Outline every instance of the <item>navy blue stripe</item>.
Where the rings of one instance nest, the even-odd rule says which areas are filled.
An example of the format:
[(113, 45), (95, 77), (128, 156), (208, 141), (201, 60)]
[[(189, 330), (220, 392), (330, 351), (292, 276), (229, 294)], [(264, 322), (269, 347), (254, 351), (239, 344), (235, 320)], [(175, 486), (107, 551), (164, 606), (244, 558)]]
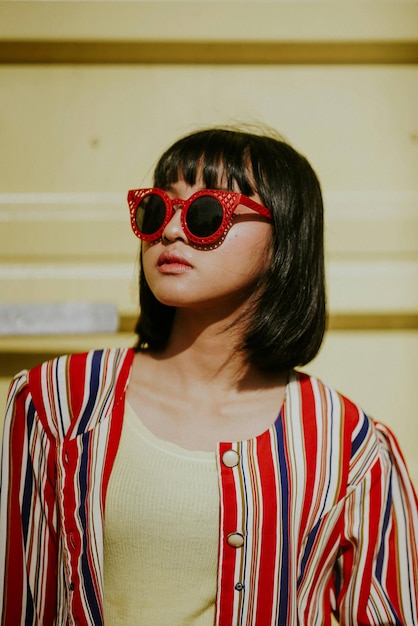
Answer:
[(385, 550), (384, 539), (385, 539), (389, 524), (392, 505), (392, 495), (390, 490), (388, 496), (384, 513), (382, 529), (382, 534), (380, 547), (377, 555), (376, 564), (376, 576), (378, 580), (382, 583), (382, 576), (383, 566), (385, 555)]
[(312, 548), (315, 542), (319, 527), (321, 523), (322, 519), (321, 517), (310, 532), (308, 536), (303, 554), (301, 561), (301, 568), (300, 575), (298, 578), (298, 585), (300, 584), (303, 578), (310, 555), (312, 551)]
[(355, 438), (352, 443), (351, 455), (353, 456), (358, 450), (362, 444), (369, 430), (369, 422), (367, 418), (365, 418), (363, 422), (363, 424), (358, 434)]
[[(391, 465), (389, 482), (390, 486), (386, 503), (383, 520), (381, 542), (376, 561), (376, 575), (377, 579), (381, 584), (383, 589), (385, 588), (384, 581), (382, 580), (384, 559), (385, 557), (385, 547), (384, 542), (386, 535), (389, 530), (389, 525), (393, 503), (392, 490), (391, 486), (392, 482), (393, 469)], [(387, 596), (387, 600), (391, 608), (396, 621), (396, 626), (402, 626), (402, 623), (397, 616), (394, 607)], [(411, 589), (409, 589), (410, 604), (412, 605)], [(406, 550), (406, 557), (409, 558), (408, 552)]]
[(79, 422), (77, 433), (78, 435), (84, 432), (91, 417), (96, 400), (99, 388), (101, 368), (103, 350), (93, 352), (91, 367), (89, 372), (90, 376), (89, 383), (90, 381), (89, 396), (87, 404)]
[[(32, 595), (33, 594), (29, 593), (27, 595), (27, 600), (25, 612), (25, 626), (33, 626), (34, 622), (34, 605)], [(27, 577), (26, 584), (26, 588), (29, 592), (30, 587), (28, 579), (28, 575)]]
[(32, 500), (34, 475), (32, 459), (29, 450), (29, 443), (30, 437), (33, 427), (35, 416), (35, 409), (32, 401), (28, 409), (26, 417), (27, 439), (27, 461), (24, 481), (21, 516), (22, 524), (22, 531), (25, 547), (28, 536), (28, 530), (30, 522), (32, 506)]
[(279, 478), (281, 486), (282, 511), (281, 528), (277, 529), (282, 532), (282, 551), (279, 594), (278, 603), (278, 625), (284, 624), (288, 624), (289, 602), (289, 523), (288, 519), (289, 487), (289, 479), (286, 458), (284, 453), (285, 447), (282, 419), (277, 419), (275, 425), (277, 440), (277, 446), (279, 470)]
[(88, 489), (88, 472), (89, 444), (91, 432), (89, 431), (82, 437), (82, 449), (80, 457), (79, 485), (80, 493), (80, 500), (79, 515), (83, 530), (83, 548), (81, 556), (81, 565), (84, 587), (86, 591), (86, 596), (89, 603), (89, 609), (92, 616), (95, 626), (102, 626), (102, 620), (94, 586), (92, 578), (92, 572), (88, 562), (87, 549), (88, 545), (87, 528), (87, 516), (86, 509)]

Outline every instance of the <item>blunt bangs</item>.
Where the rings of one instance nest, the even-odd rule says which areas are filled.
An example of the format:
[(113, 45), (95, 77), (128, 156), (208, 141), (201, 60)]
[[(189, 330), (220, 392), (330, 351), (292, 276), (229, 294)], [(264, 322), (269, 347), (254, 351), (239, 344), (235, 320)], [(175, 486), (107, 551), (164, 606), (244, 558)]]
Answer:
[(244, 195), (253, 195), (256, 190), (251, 178), (252, 165), (249, 161), (249, 153), (248, 136), (243, 133), (235, 133), (222, 129), (212, 130), (202, 131), (188, 136), (177, 142), (163, 154), (158, 163), (154, 173), (154, 185), (161, 188), (165, 188), (182, 178), (188, 185), (194, 185), (200, 175), (206, 188), (211, 189), (226, 188), (232, 191), (235, 182)]
[[(284, 371), (307, 363), (315, 357), (321, 346), (326, 326), (326, 306), (323, 231), (323, 204), (319, 181), (308, 161), (275, 133), (259, 134), (226, 128), (216, 128), (196, 132), (177, 141), (161, 156), (154, 173), (154, 186), (166, 188), (180, 179), (193, 186), (201, 176), (207, 189), (225, 188), (233, 190), (237, 186), (242, 193), (251, 196), (257, 193), (273, 214), (272, 257), (271, 266), (250, 299), (246, 310), (235, 323), (242, 331), (242, 342), (237, 348), (245, 354), (248, 362), (263, 371)], [(141, 271), (140, 278), (140, 298), (141, 312), (136, 328), (138, 336), (137, 350), (148, 348), (157, 351), (165, 348), (169, 340), (175, 309), (162, 304), (154, 297)]]

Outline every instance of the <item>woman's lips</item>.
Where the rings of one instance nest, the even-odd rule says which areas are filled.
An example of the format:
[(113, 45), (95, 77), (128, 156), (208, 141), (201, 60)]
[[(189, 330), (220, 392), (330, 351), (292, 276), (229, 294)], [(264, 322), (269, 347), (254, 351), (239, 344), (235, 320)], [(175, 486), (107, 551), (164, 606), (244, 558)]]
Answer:
[(192, 268), (191, 264), (180, 254), (176, 252), (164, 251), (159, 257), (157, 262), (158, 268), (161, 273), (170, 274), (179, 274), (188, 271)]

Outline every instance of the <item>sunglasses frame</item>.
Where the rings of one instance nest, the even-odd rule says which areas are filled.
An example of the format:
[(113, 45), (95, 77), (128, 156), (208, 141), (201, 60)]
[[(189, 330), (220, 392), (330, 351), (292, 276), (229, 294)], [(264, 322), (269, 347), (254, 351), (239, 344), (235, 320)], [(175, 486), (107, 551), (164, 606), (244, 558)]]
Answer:
[[(160, 239), (165, 228), (176, 212), (176, 208), (180, 208), (181, 225), (188, 241), (195, 244), (208, 245), (219, 241), (223, 239), (231, 226), (233, 214), (238, 206), (242, 205), (258, 213), (268, 219), (272, 220), (272, 215), (269, 209), (241, 193), (224, 190), (201, 189), (193, 194), (187, 199), (172, 198), (161, 188), (142, 188), (130, 190), (127, 196), (131, 219), (131, 226), (134, 233), (139, 239), (149, 242), (154, 242)], [(205, 237), (196, 236), (190, 230), (187, 224), (187, 212), (192, 203), (197, 199), (206, 196), (214, 198), (221, 204), (223, 212), (222, 222), (214, 233)], [(157, 195), (163, 199), (165, 206), (165, 218), (159, 229), (153, 233), (145, 234), (138, 229), (136, 218), (139, 205), (144, 198), (153, 194)]]

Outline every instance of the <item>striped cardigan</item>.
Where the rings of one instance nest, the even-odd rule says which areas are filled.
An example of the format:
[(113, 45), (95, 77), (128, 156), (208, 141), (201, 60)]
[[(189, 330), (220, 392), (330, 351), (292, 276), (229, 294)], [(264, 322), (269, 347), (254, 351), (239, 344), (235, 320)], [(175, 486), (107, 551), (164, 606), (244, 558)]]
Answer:
[[(220, 493), (220, 527), (218, 583), (215, 624), (219, 626), (330, 625), (333, 612), (342, 625), (418, 624), (417, 499), (396, 441), (386, 427), (369, 420), (356, 405), (312, 377), (292, 372), (282, 412), (269, 430), (248, 441), (219, 444), (217, 452)], [(103, 622), (103, 534), (106, 491), (122, 430), (125, 392), (133, 359), (132, 349), (111, 349), (56, 359), (15, 377), (9, 395), (3, 440), (0, 523), (0, 588), (3, 625), (65, 625), (100, 626)]]

